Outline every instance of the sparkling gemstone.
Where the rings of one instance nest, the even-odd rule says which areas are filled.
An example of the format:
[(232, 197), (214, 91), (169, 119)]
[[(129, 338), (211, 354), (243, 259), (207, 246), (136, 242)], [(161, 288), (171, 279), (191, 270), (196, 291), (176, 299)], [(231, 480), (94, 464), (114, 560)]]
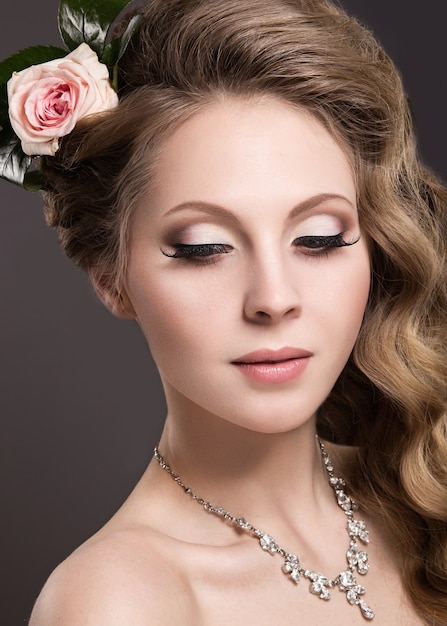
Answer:
[(273, 554), (274, 553), (278, 551), (278, 546), (274, 539), (269, 535), (267, 534), (263, 534), (260, 538), (260, 544), (263, 550), (267, 551)]
[(375, 617), (375, 614), (373, 610), (362, 600), (359, 601), (359, 606), (362, 613), (362, 614), (366, 619), (371, 620)]
[(294, 569), (290, 572), (290, 576), (294, 581), (294, 582), (298, 584), (300, 577), (299, 571), (295, 569)]
[(335, 476), (331, 476), (329, 480), (331, 485), (337, 490), (342, 489), (346, 486), (346, 482), (341, 478)]
[[(319, 591), (319, 597), (324, 600), (330, 600), (331, 596), (329, 591), (326, 587), (322, 587)], [(318, 591), (317, 592), (318, 594)]]
[(299, 560), (297, 556), (292, 555), (288, 555), (286, 558), (284, 566), (286, 572), (289, 572), (293, 570), (291, 569), (299, 569)]
[[(366, 561), (359, 560), (357, 564), (357, 571), (362, 575), (366, 575), (369, 570), (369, 565)], [(366, 556), (366, 553), (362, 552), (361, 551), (360, 555), (365, 554)]]
[(362, 520), (348, 520), (348, 528), (350, 536), (354, 539), (358, 537), (362, 542), (367, 543), (369, 542), (369, 534), (366, 528), (366, 523)]
[(321, 599), (326, 600), (330, 600), (330, 592), (328, 587), (329, 585), (329, 580), (325, 576), (320, 573), (306, 570), (305, 575), (312, 581), (310, 585), (310, 590), (312, 594), (318, 595)]
[(355, 577), (353, 575), (350, 571), (345, 571), (341, 572), (338, 578), (339, 582), (339, 585), (342, 590), (348, 589), (354, 586), (356, 583)]
[(349, 497), (347, 496), (343, 490), (338, 490), (337, 493), (337, 501), (339, 505), (343, 510), (347, 511), (351, 510), (351, 501)]
[(362, 595), (366, 592), (365, 588), (359, 585), (356, 585), (346, 591), (346, 597), (348, 602), (352, 605), (356, 604), (360, 605), (363, 601), (360, 597)]
[(358, 596), (353, 589), (349, 589), (346, 593), (346, 595), (347, 599), (350, 604), (355, 604), (358, 598)]
[(358, 547), (356, 543), (353, 543), (350, 548), (347, 552), (347, 559), (350, 567), (356, 567), (358, 572), (363, 575), (367, 573), (369, 569), (368, 560), (368, 556), (366, 552), (362, 551), (358, 551)]
[(237, 518), (237, 524), (240, 528), (244, 530), (248, 530), (250, 528), (250, 524), (247, 522), (246, 522), (245, 518), (241, 517), (239, 518)]
[(287, 555), (285, 558), (285, 562), (283, 566), (283, 571), (290, 576), (295, 583), (298, 583), (300, 579), (300, 571), (299, 573), (300, 563), (298, 557), (294, 555)]

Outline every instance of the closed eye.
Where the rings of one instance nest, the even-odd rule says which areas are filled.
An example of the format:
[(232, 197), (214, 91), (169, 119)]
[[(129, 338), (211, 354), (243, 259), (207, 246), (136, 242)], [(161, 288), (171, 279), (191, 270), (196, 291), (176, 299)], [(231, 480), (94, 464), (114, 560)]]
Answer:
[(346, 241), (342, 238), (345, 233), (341, 232), (335, 235), (325, 236), (312, 235), (297, 237), (292, 243), (293, 246), (300, 249), (305, 254), (309, 256), (319, 256), (328, 255), (333, 250), (339, 248), (353, 245), (359, 241), (360, 237), (352, 241)]
[(172, 258), (189, 260), (193, 262), (202, 263), (210, 262), (211, 257), (222, 254), (227, 254), (232, 250), (231, 246), (224, 244), (211, 243), (209, 244), (175, 244), (173, 247), (173, 252), (161, 249), (162, 254), (168, 257)]

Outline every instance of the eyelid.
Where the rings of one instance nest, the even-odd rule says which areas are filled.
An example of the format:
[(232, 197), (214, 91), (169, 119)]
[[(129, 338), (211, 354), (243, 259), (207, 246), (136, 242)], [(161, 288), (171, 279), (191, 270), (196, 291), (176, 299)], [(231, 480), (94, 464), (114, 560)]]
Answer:
[(317, 256), (325, 254), (329, 254), (332, 250), (353, 245), (360, 240), (360, 235), (353, 240), (347, 241), (343, 238), (344, 233), (343, 231), (334, 235), (310, 235), (298, 237), (293, 240), (292, 245), (298, 248), (302, 248), (305, 254)]
[(355, 241), (351, 242), (345, 241), (343, 238), (344, 233), (343, 231), (333, 235), (306, 235), (295, 238), (293, 242), (294, 245), (303, 245), (309, 247), (342, 247), (352, 245)]
[(162, 239), (168, 247), (174, 247), (177, 245), (202, 245), (231, 240), (232, 236), (231, 231), (223, 225), (210, 220), (193, 220), (190, 218), (178, 221), (174, 225), (170, 225), (162, 234)]
[(221, 254), (226, 254), (230, 252), (231, 247), (225, 244), (217, 243), (210, 243), (208, 244), (177, 244), (173, 245), (174, 251), (173, 253), (167, 251), (163, 249), (160, 249), (163, 255), (172, 258), (179, 258), (192, 259), (205, 258)]

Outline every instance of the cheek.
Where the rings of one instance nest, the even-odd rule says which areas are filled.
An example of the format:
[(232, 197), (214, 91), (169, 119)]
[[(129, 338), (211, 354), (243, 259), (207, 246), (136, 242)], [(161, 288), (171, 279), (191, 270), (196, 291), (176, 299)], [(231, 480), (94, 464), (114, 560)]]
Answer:
[(367, 243), (364, 243), (359, 250), (359, 256), (358, 263), (354, 265), (352, 276), (348, 275), (349, 279), (346, 287), (345, 292), (349, 297), (354, 315), (362, 320), (369, 297), (371, 281), (371, 263), (369, 251)]
[(335, 338), (342, 343), (345, 342), (349, 354), (359, 333), (368, 299), (370, 290), (371, 270), (369, 257), (366, 246), (357, 257), (356, 261), (340, 271), (333, 281), (332, 286), (328, 288), (328, 292), (331, 296), (329, 311), (329, 323), (332, 317), (332, 325)]
[(340, 255), (339, 259), (322, 260), (321, 265), (315, 265), (314, 273), (309, 272), (306, 283), (306, 288), (309, 295), (308, 306), (303, 301), (303, 318), (312, 330), (317, 341), (319, 336), (324, 345), (330, 346), (334, 357), (342, 360), (349, 357), (358, 335), (363, 319), (369, 295), (371, 270), (369, 256), (366, 244), (359, 242), (356, 249), (352, 248), (349, 255)]
[(216, 311), (213, 306), (213, 298), (201, 293), (200, 284), (189, 285), (187, 281), (176, 281), (170, 276), (165, 276), (158, 280), (151, 279), (146, 275), (140, 279), (135, 275), (128, 286), (129, 295), (141, 329), (145, 336), (153, 357), (159, 368), (163, 369), (163, 363), (173, 365), (185, 359), (189, 360), (211, 343), (216, 335), (215, 321)]

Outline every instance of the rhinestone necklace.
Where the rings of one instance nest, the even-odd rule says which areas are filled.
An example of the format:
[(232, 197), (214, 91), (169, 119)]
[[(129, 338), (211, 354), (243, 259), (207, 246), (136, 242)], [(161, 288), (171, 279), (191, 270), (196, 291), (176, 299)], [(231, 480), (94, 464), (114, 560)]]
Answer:
[(349, 536), (349, 546), (346, 554), (347, 568), (331, 579), (319, 572), (305, 569), (301, 565), (299, 557), (286, 551), (272, 536), (255, 527), (242, 517), (235, 517), (221, 507), (217, 507), (195, 494), (191, 488), (187, 487), (167, 463), (159, 452), (158, 447), (154, 448), (154, 454), (159, 464), (183, 490), (188, 495), (207, 511), (223, 519), (244, 532), (258, 539), (261, 549), (271, 554), (279, 554), (284, 560), (282, 571), (297, 585), (302, 577), (310, 581), (309, 591), (323, 600), (328, 601), (331, 597), (331, 589), (337, 588), (346, 594), (347, 602), (351, 605), (357, 605), (365, 619), (372, 620), (375, 615), (372, 609), (365, 601), (362, 596), (366, 593), (365, 587), (357, 583), (356, 574), (366, 575), (369, 569), (367, 552), (359, 549), (359, 542), (366, 544), (370, 541), (364, 520), (354, 520), (354, 511), (358, 508), (356, 504), (345, 492), (346, 482), (334, 475), (334, 468), (322, 442), (317, 438), (323, 462), (329, 478), (329, 482), (335, 493), (336, 501), (347, 517), (347, 532)]

